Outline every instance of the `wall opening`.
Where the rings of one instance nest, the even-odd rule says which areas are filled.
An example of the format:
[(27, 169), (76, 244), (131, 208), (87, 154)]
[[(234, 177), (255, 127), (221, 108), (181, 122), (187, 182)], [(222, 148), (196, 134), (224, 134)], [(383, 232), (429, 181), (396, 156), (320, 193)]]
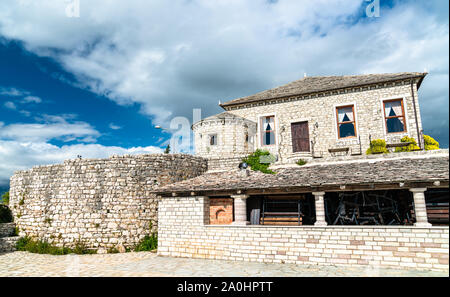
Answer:
[(313, 225), (315, 221), (314, 197), (308, 193), (306, 194), (274, 195), (252, 196), (247, 199), (247, 220), (253, 225)]
[(210, 219), (209, 224), (218, 224), (222, 225), (227, 224), (231, 224), (233, 221), (233, 199), (229, 197), (210, 197), (209, 210)]
[(435, 226), (449, 226), (449, 188), (445, 189), (428, 189), (425, 193), (425, 198), (428, 218), (428, 222)]
[(377, 191), (340, 192), (329, 192), (325, 194), (325, 214), (328, 225), (411, 225), (415, 223), (412, 193), (408, 190), (381, 190)]

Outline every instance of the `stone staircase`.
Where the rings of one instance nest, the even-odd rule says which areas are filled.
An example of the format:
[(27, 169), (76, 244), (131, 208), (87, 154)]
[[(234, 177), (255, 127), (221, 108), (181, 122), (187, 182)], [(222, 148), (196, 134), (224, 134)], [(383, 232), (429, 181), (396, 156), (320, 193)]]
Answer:
[(0, 226), (0, 253), (16, 251), (16, 244), (18, 240), (20, 237), (19, 236), (15, 236), (15, 230), (16, 226), (15, 223), (1, 223)]

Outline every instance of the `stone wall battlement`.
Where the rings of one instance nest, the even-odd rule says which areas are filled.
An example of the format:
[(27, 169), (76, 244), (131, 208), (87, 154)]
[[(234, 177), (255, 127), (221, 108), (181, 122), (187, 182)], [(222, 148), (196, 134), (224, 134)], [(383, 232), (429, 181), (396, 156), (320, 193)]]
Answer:
[(135, 245), (146, 235), (157, 229), (157, 198), (151, 191), (159, 186), (191, 178), (203, 174), (207, 169), (207, 162), (204, 158), (181, 154), (150, 154), (148, 155), (134, 155), (116, 156), (106, 159), (82, 159), (68, 160), (61, 164), (34, 167), (30, 170), (18, 171), (11, 177), (10, 188), (10, 206), (21, 235), (47, 241), (53, 245), (72, 247), (81, 241), (87, 248), (97, 249), (101, 252), (119, 245), (131, 248)]

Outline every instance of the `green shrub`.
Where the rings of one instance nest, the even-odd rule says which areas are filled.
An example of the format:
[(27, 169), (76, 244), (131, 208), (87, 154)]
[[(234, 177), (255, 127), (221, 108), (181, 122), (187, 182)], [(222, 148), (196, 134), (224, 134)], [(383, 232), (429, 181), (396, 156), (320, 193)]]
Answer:
[(245, 158), (242, 159), (242, 162), (244, 162), (248, 164), (252, 170), (257, 171), (259, 171), (268, 174), (275, 174), (275, 172), (269, 169), (270, 163), (261, 163), (261, 157), (263, 156), (267, 156), (268, 158), (271, 156), (269, 152), (258, 149), (256, 151)]
[(92, 254), (97, 252), (94, 250), (89, 250), (85, 248), (83, 244), (77, 243), (76, 248), (72, 249), (65, 247), (57, 247), (52, 245), (45, 241), (34, 240), (26, 236), (19, 239), (16, 244), (16, 249), (19, 251), (26, 251), (32, 253), (44, 254), (59, 255), (64, 255), (72, 253), (81, 254)]
[(296, 163), (297, 165), (302, 166), (308, 163), (306, 162), (308, 161), (301, 159), (299, 159)]
[(389, 152), (386, 147), (386, 143), (385, 140), (381, 139), (376, 139), (371, 141), (371, 144), (369, 149), (367, 149), (366, 153), (367, 155), (371, 154), (384, 153), (389, 153)]
[(1, 204), (0, 205), (0, 223), (6, 223), (13, 222), (13, 217), (11, 211), (8, 206)]
[(150, 234), (152, 235), (146, 235), (141, 241), (135, 248), (134, 250), (137, 252), (142, 251), (151, 251), (157, 249), (158, 240), (157, 238), (157, 234), (155, 233)]
[(1, 197), (2, 203), (5, 205), (9, 205), (9, 191), (5, 192)]
[(81, 242), (77, 242), (75, 246), (71, 252), (77, 254), (94, 254), (97, 252), (94, 250), (86, 248), (85, 244)]
[(417, 144), (416, 140), (414, 138), (406, 136), (404, 136), (401, 140), (401, 142), (411, 142), (411, 144), (407, 146), (403, 147), (397, 147), (395, 150), (395, 152), (406, 152), (410, 151), (419, 150), (420, 148)]
[(425, 150), (434, 150), (439, 149), (439, 143), (433, 138), (428, 135), (424, 135), (424, 138)]

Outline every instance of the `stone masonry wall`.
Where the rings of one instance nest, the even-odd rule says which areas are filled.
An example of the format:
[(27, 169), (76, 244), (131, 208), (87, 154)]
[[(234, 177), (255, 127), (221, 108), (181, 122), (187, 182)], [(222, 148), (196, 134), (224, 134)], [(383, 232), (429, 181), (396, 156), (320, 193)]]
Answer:
[[(275, 115), (276, 145), (268, 146), (261, 146), (260, 137), (255, 137), (255, 148), (262, 148), (281, 156), (280, 163), (292, 163), (300, 158), (311, 157), (311, 152), (303, 152), (293, 153), (291, 135), (291, 124), (295, 122), (308, 121), (310, 140), (315, 142), (314, 149), (315, 155), (329, 156), (328, 148), (349, 147), (352, 153), (359, 153), (360, 149), (358, 138), (337, 139), (336, 107), (346, 105), (354, 104), (356, 121), (357, 136), (360, 136), (363, 155), (369, 146), (369, 133), (372, 139), (385, 139), (387, 143), (398, 142), (405, 134), (418, 140), (411, 87), (409, 80), (405, 82), (387, 85), (383, 87), (367, 89), (367, 86), (360, 90), (324, 96), (298, 100), (289, 100), (271, 104), (256, 103), (242, 108), (230, 107), (226, 111), (258, 123), (261, 116)], [(382, 101), (386, 99), (398, 99), (403, 98), (407, 124), (407, 131), (403, 133), (396, 133), (386, 134)], [(422, 129), (417, 89), (415, 83), (413, 87), (419, 130)]]
[(1, 223), (0, 226), (0, 237), (8, 237), (14, 235), (15, 231), (15, 223)]
[(369, 265), (375, 267), (405, 267), (448, 271), (449, 247), (449, 227), (430, 227), (426, 228), (398, 226), (345, 226), (309, 227), (229, 226), (207, 225), (209, 218), (209, 199), (205, 197), (180, 197), (178, 198), (161, 198), (159, 205), (158, 246), (158, 254), (164, 256), (266, 262), (303, 264), (308, 265)]
[(207, 161), (202, 158), (179, 154), (158, 154), (156, 155), (114, 156), (108, 159), (79, 159), (66, 161), (62, 164), (35, 167), (29, 170), (16, 172), (10, 181), (10, 206), (21, 236), (27, 235), (59, 246), (63, 245), (72, 247), (80, 241), (90, 248), (104, 252), (108, 249), (120, 246), (133, 248), (145, 235), (150, 234), (150, 224), (155, 231), (157, 227), (157, 197), (149, 192), (156, 187), (198, 176), (207, 170)]
[[(193, 125), (193, 129), (195, 136), (195, 155), (207, 158), (220, 158), (224, 159), (229, 158), (233, 158), (245, 156), (252, 152), (254, 148), (253, 142), (256, 129), (256, 124), (244, 119), (241, 120), (232, 118), (234, 119), (218, 119), (204, 120), (201, 122)], [(217, 139), (217, 145), (210, 145), (210, 135), (216, 135)]]

